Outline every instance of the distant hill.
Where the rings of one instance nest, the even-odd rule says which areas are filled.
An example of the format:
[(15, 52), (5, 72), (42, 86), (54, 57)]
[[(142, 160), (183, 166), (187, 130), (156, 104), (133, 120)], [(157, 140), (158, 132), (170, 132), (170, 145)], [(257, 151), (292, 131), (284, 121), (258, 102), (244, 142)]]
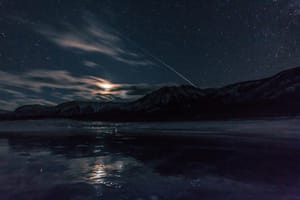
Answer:
[(86, 119), (126, 121), (155, 120), (184, 120), (215, 119), (253, 117), (282, 116), (300, 115), (300, 67), (281, 72), (271, 77), (263, 79), (238, 83), (219, 88), (205, 89), (196, 88), (191, 86), (171, 86), (161, 88), (135, 101), (124, 103), (102, 102), (86, 102), (78, 101), (68, 102), (55, 106), (29, 105), (23, 106), (17, 109), (12, 113), (0, 111), (0, 119), (55, 118), (67, 118)]
[(10, 112), (11, 111), (4, 110), (0, 110), (0, 114), (6, 114)]

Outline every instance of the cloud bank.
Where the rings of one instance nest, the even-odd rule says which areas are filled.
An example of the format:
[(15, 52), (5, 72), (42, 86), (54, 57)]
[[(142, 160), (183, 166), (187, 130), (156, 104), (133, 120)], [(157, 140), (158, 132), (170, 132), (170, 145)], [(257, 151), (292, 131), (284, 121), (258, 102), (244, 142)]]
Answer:
[[(0, 71), (0, 92), (3, 96), (0, 100), (0, 109), (9, 110), (15, 109), (16, 107), (27, 104), (36, 104), (51, 105), (67, 101), (77, 100), (96, 101), (116, 101), (133, 100), (159, 87), (146, 84), (131, 85), (129, 84), (117, 84), (111, 83), (107, 80), (94, 76), (76, 76), (65, 70), (32, 70), (17, 75), (9, 72)], [(103, 87), (102, 84), (110, 84), (112, 88), (108, 89)]]
[(142, 55), (138, 54), (134, 49), (130, 43), (130, 40), (125, 36), (110, 27), (99, 21), (92, 15), (87, 12), (83, 17), (83, 23), (79, 25), (77, 23), (76, 25), (69, 23), (62, 23), (59, 28), (47, 25), (39, 25), (36, 30), (43, 35), (48, 39), (63, 48), (77, 51), (100, 54), (108, 57), (116, 61), (130, 65), (153, 65), (153, 63), (147, 59)]

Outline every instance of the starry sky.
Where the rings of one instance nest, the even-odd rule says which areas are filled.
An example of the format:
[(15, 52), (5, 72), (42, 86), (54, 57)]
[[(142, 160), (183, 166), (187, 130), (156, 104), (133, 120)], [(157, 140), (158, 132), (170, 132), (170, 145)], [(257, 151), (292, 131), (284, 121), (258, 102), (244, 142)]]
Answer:
[(164, 85), (183, 84), (192, 84), (202, 88), (223, 86), (227, 84), (266, 77), (285, 69), (300, 66), (300, 0), (153, 0), (149, 1), (131, 0), (0, 0), (0, 109), (12, 109), (25, 104), (54, 104), (74, 100), (121, 101), (134, 99), (152, 90)]

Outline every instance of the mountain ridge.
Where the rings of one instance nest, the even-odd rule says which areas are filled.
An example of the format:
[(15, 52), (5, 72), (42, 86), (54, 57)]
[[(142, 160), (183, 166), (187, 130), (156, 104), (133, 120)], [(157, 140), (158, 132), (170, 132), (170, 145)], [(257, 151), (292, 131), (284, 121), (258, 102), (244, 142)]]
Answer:
[(300, 67), (298, 67), (280, 72), (270, 77), (251, 81), (246, 81), (233, 84), (218, 88), (203, 89), (185, 85), (179, 86), (166, 86), (147, 94), (139, 99), (129, 102), (99, 102), (77, 101), (66, 102), (55, 106), (31, 105), (27, 105), (19, 107), (13, 112), (0, 114), (0, 119), (24, 119), (31, 118), (35, 119), (44, 118), (67, 118), (84, 119), (122, 121), (157, 120), (191, 120), (204, 119), (231, 118), (254, 117), (277, 116), (291, 116), (300, 114)]

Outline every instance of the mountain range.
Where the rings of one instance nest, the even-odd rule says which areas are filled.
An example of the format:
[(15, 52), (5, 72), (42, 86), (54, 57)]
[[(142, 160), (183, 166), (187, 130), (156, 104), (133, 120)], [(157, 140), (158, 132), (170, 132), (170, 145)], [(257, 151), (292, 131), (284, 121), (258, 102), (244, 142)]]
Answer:
[(250, 118), (264, 117), (285, 116), (294, 116), (300, 114), (300, 67), (295, 68), (283, 71), (271, 77), (258, 80), (242, 82), (219, 88), (202, 89), (190, 86), (171, 86), (163, 87), (146, 95), (141, 98), (131, 102), (124, 102), (120, 103), (110, 102), (90, 102), (76, 101), (68, 102), (54, 106), (32, 105), (27, 105), (17, 108), (14, 112), (0, 111), (0, 119), (29, 119), (52, 118), (67, 118), (99, 120), (122, 121), (137, 121), (160, 120), (190, 120), (211, 119)]

